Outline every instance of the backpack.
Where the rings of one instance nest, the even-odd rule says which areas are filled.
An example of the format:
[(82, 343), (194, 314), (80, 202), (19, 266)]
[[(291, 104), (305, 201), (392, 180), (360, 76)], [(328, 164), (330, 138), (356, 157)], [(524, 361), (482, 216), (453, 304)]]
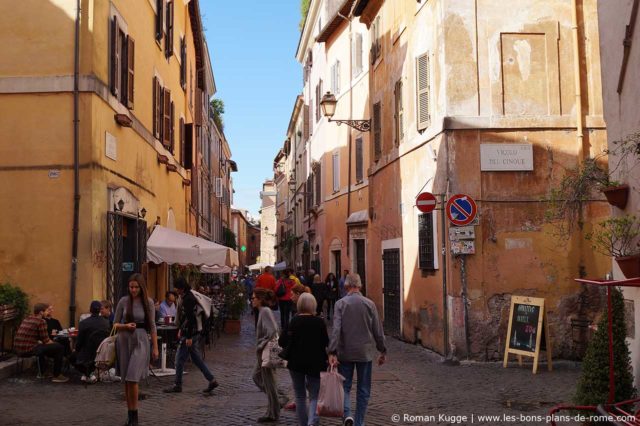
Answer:
[(197, 331), (202, 332), (204, 327), (206, 331), (207, 320), (211, 317), (212, 313), (212, 299), (196, 291), (192, 290), (190, 291), (194, 296), (197, 303), (196, 307), (196, 311)]
[(286, 287), (285, 283), (285, 279), (281, 278), (278, 282), (277, 289), (276, 287), (275, 295), (280, 298), (281, 297), (283, 297), (286, 293), (287, 288)]

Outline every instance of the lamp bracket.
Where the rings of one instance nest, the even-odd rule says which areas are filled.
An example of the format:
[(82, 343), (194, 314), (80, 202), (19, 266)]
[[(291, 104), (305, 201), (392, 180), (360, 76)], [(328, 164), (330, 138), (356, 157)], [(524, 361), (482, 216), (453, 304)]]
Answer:
[(345, 124), (362, 132), (369, 132), (371, 125), (371, 120), (345, 120), (333, 119), (329, 119), (329, 122), (336, 122), (338, 125)]

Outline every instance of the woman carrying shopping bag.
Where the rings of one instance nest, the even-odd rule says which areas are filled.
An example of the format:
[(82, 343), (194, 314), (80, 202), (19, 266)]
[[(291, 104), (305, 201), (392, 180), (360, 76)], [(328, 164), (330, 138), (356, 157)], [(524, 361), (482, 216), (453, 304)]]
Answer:
[[(285, 348), (283, 356), (288, 360), (288, 367), (291, 377), (296, 399), (296, 412), (299, 426), (318, 425), (319, 419), (316, 410), (320, 385), (320, 372), (327, 369), (327, 357), (326, 348), (329, 342), (326, 325), (322, 318), (315, 316), (317, 303), (313, 295), (306, 293), (302, 293), (297, 300), (297, 314), (290, 323), (288, 334), (281, 339), (281, 346)], [(309, 393), (309, 406), (307, 410), (307, 389)]]

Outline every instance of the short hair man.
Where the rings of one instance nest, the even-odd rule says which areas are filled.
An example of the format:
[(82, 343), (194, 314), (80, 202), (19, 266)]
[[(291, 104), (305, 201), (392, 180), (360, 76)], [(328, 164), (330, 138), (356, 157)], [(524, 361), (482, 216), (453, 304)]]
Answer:
[(70, 358), (75, 367), (82, 373), (81, 381), (90, 383), (94, 383), (98, 380), (93, 373), (96, 351), (101, 341), (109, 335), (110, 327), (108, 319), (101, 315), (102, 303), (96, 300), (91, 302), (90, 307), (90, 312), (91, 316), (80, 322), (78, 328), (78, 336), (75, 347), (75, 351)]
[(113, 307), (112, 303), (108, 300), (103, 300), (99, 303), (101, 303), (100, 314), (101, 317), (105, 318), (109, 321), (110, 327), (112, 327), (114, 318)]
[(64, 351), (64, 347), (50, 339), (47, 330), (47, 326), (44, 316), (50, 304), (44, 303), (36, 303), (33, 310), (33, 314), (22, 321), (16, 334), (14, 341), (14, 349), (19, 355), (28, 354), (33, 354), (38, 357), (40, 369), (40, 373), (43, 374), (46, 367), (45, 357), (53, 358), (54, 362), (54, 376), (51, 382), (60, 383), (67, 382), (69, 379), (61, 374), (62, 363)]
[(167, 291), (165, 295), (165, 299), (160, 305), (160, 318), (164, 318), (168, 316), (175, 318), (176, 314), (176, 294), (172, 291)]
[[(382, 365), (386, 359), (386, 350), (384, 334), (375, 304), (369, 299), (362, 295), (360, 291), (362, 284), (358, 274), (349, 274), (345, 280), (346, 296), (336, 302), (332, 335), (328, 350), (329, 354), (329, 363), (333, 366), (338, 365), (340, 374), (346, 379), (343, 384), (344, 390), (344, 426), (363, 426), (371, 389), (372, 362), (376, 348), (380, 353), (378, 360), (378, 365)], [(357, 370), (357, 394), (355, 416), (351, 415), (350, 393), (352, 384), (354, 368)]]
[(174, 386), (164, 390), (165, 393), (177, 393), (182, 392), (182, 378), (186, 361), (190, 357), (194, 365), (198, 367), (208, 382), (208, 387), (202, 392), (209, 393), (218, 387), (218, 383), (209, 369), (202, 359), (198, 347), (198, 342), (200, 337), (197, 327), (196, 311), (197, 301), (189, 284), (182, 278), (178, 278), (174, 283), (174, 287), (180, 298), (177, 310), (176, 323), (178, 327), (178, 333), (179, 345), (176, 357), (176, 378)]

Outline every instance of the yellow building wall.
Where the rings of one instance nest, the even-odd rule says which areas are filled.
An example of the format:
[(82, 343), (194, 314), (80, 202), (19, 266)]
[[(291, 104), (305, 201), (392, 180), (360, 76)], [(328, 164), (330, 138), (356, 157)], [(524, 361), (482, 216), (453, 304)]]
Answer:
[[(76, 300), (77, 315), (87, 311), (91, 300), (106, 298), (106, 214), (112, 207), (107, 195), (109, 188), (126, 187), (147, 211), (146, 220), (149, 227), (158, 219), (166, 227), (171, 210), (177, 230), (187, 231), (187, 212), (192, 188), (183, 184), (183, 178), (190, 178), (190, 173), (178, 165), (178, 172), (170, 172), (157, 159), (158, 154), (168, 155), (172, 164), (179, 164), (178, 124), (181, 115), (187, 123), (193, 121), (188, 103), (193, 102), (180, 87), (179, 42), (181, 34), (187, 34), (188, 57), (187, 78), (193, 71), (195, 84), (195, 50), (187, 6), (177, 0), (175, 7), (174, 34), (174, 54), (168, 62), (155, 40), (155, 14), (149, 1), (83, 0), (82, 7), (80, 46), (81, 67), (80, 122), (80, 222)], [(13, 60), (0, 62), (0, 164), (0, 197), (15, 208), (0, 216), (0, 279), (19, 285), (31, 295), (31, 302), (46, 301), (56, 305), (56, 315), (65, 325), (68, 321), (73, 205), (73, 79), (75, 1), (67, 0), (35, 1), (28, 0), (11, 4), (11, 12), (0, 9), (0, 41), (7, 47), (6, 54)], [(127, 32), (136, 40), (134, 108), (129, 112), (109, 93), (109, 24), (113, 8), (127, 21)], [(170, 87), (175, 108), (176, 155), (172, 156), (152, 136), (152, 82), (154, 73), (161, 77), (164, 87)], [(105, 131), (117, 139), (117, 161), (105, 156)], [(114, 122), (114, 113), (125, 113), (134, 119), (134, 128), (122, 128)], [(152, 296), (163, 292), (166, 284), (166, 270), (152, 273), (163, 283), (151, 283)]]

